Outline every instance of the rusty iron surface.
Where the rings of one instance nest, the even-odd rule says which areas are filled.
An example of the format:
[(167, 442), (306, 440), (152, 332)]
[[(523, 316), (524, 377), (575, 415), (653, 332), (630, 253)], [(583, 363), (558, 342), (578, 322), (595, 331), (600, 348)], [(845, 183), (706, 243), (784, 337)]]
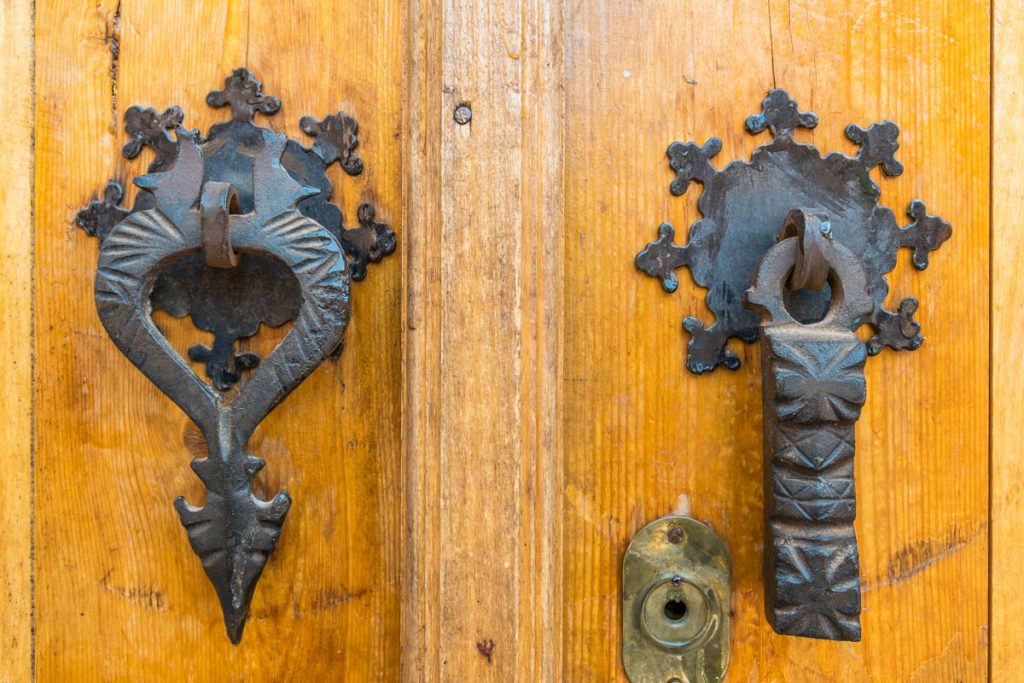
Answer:
[[(705, 301), (717, 320), (708, 327), (696, 317), (686, 317), (682, 325), (690, 335), (686, 365), (692, 373), (710, 372), (720, 365), (736, 370), (741, 360), (725, 348), (730, 337), (753, 343), (758, 337), (758, 315), (745, 306), (743, 295), (763, 254), (774, 244), (776, 232), (791, 210), (810, 206), (813, 219), (828, 226), (833, 239), (860, 257), (875, 305), (870, 312), (850, 323), (853, 330), (866, 322), (877, 332), (868, 343), (868, 354), (875, 355), (884, 347), (914, 350), (923, 342), (919, 324), (912, 318), (919, 305), (914, 297), (904, 298), (892, 312), (884, 306), (889, 289), (885, 276), (896, 266), (896, 251), (903, 246), (913, 249), (913, 263), (918, 270), (927, 267), (928, 255), (952, 235), (949, 223), (928, 213), (924, 204), (916, 199), (907, 210), (912, 222), (901, 228), (892, 210), (878, 203), (882, 192), (869, 172), (878, 165), (887, 176), (898, 176), (904, 169), (894, 155), (899, 145), (897, 124), (883, 120), (864, 129), (850, 124), (845, 135), (861, 149), (855, 158), (837, 152), (822, 156), (814, 146), (797, 142), (793, 136), (796, 128), (814, 128), (819, 123), (814, 113), (802, 112), (784, 90), (776, 89), (767, 94), (760, 113), (747, 118), (746, 129), (753, 135), (768, 129), (774, 139), (754, 150), (750, 161), (735, 161), (718, 170), (710, 162), (723, 148), (719, 138), (711, 138), (705, 144), (674, 142), (667, 149), (670, 167), (677, 174), (669, 189), (675, 195), (684, 195), (693, 180), (704, 186), (697, 206), (703, 216), (690, 227), (688, 243), (676, 246), (674, 227), (666, 222), (660, 225), (658, 238), (636, 256), (636, 266), (644, 272), (659, 279), (667, 292), (679, 287), (675, 269), (688, 267), (696, 284), (709, 290)], [(828, 289), (797, 292), (791, 297), (801, 320), (821, 317), (830, 297)]]
[[(228, 389), (240, 381), (241, 373), (260, 361), (254, 353), (234, 354), (237, 341), (256, 334), (261, 322), (275, 328), (294, 318), (300, 302), (300, 290), (275, 259), (256, 253), (242, 260), (244, 271), (222, 269), (208, 262), (209, 250), (180, 259), (165, 270), (154, 285), (152, 305), (176, 317), (190, 316), (197, 328), (214, 334), (213, 346), (197, 345), (188, 351), (191, 359), (205, 363), (207, 374), (219, 388)], [(319, 191), (300, 198), (297, 207), (299, 212), (323, 225), (343, 246), (352, 280), (363, 280), (368, 265), (395, 251), (395, 233), (384, 223), (376, 221), (376, 209), (366, 202), (357, 208), (358, 227), (346, 227), (341, 209), (330, 201), (334, 190), (325, 169), (336, 160), (348, 175), (361, 174), (364, 162), (358, 155), (358, 125), (352, 117), (340, 111), (321, 120), (303, 116), (299, 127), (315, 140), (310, 148), (288, 139), (279, 163), (293, 180)], [(238, 68), (227, 78), (223, 89), (210, 92), (206, 102), (212, 107), (231, 107), (231, 119), (212, 126), (206, 136), (196, 137), (203, 154), (203, 181), (229, 184), (237, 194), (237, 212), (243, 214), (253, 211), (253, 168), (256, 155), (263, 145), (263, 128), (253, 123), (256, 112), (271, 116), (280, 110), (280, 100), (263, 94), (262, 85), (247, 68)], [(147, 147), (155, 153), (148, 169), (150, 174), (167, 171), (175, 166), (177, 150), (173, 132), (182, 125), (184, 114), (177, 105), (160, 113), (154, 108), (132, 106), (125, 113), (125, 129), (131, 138), (121, 151), (126, 158), (135, 158)], [(101, 198), (93, 200), (77, 215), (77, 225), (101, 239), (129, 213), (155, 207), (153, 193), (142, 185), (131, 210), (120, 206), (125, 191), (116, 181), (110, 181)]]
[(867, 355), (865, 345), (850, 328), (854, 321), (870, 312), (875, 304), (868, 293), (866, 276), (858, 258), (842, 245), (825, 238), (817, 244), (819, 259), (827, 265), (833, 300), (823, 320), (801, 324), (787, 307), (784, 290), (802, 248), (800, 235), (785, 238), (765, 253), (747, 300), (762, 311), (761, 338), (764, 427), (765, 527), (764, 573), (766, 609), (770, 623), (780, 634), (837, 640), (860, 641), (860, 590), (859, 559), (855, 534), (854, 427), (867, 396), (863, 370)]
[[(662, 223), (658, 238), (637, 255), (635, 265), (672, 292), (679, 286), (675, 270), (688, 267), (695, 283), (707, 289), (706, 302), (716, 319), (709, 327), (695, 317), (684, 318), (683, 327), (690, 335), (686, 364), (691, 373), (709, 372), (721, 365), (736, 370), (740, 358), (725, 347), (729, 339), (761, 340), (764, 429), (766, 545), (764, 561), (768, 618), (779, 633), (837, 640), (860, 640), (860, 577), (854, 525), (854, 427), (867, 396), (863, 370), (866, 358), (886, 348), (914, 350), (924, 341), (914, 317), (919, 301), (906, 296), (891, 311), (885, 307), (889, 289), (885, 276), (895, 268), (898, 249), (908, 247), (917, 270), (927, 268), (929, 255), (951, 237), (952, 227), (915, 199), (906, 211), (912, 222), (901, 228), (892, 210), (878, 203), (882, 192), (870, 172), (879, 165), (886, 176), (897, 176), (905, 170), (896, 157), (899, 129), (890, 121), (845, 128), (846, 137), (861, 147), (857, 155), (826, 154), (793, 139), (796, 129), (817, 127), (817, 115), (801, 111), (784, 90), (769, 91), (760, 113), (748, 118), (744, 127), (753, 135), (769, 130), (773, 139), (753, 151), (750, 161), (735, 161), (718, 170), (710, 162), (722, 150), (722, 141), (671, 143), (666, 153), (675, 176), (669, 191), (682, 196), (694, 180), (704, 187), (697, 205), (702, 215), (690, 228), (687, 244), (677, 246), (673, 226)], [(867, 322), (876, 332), (865, 345), (854, 332)]]
[[(124, 188), (111, 180), (101, 198), (91, 201), (77, 216), (78, 225), (101, 240), (94, 295), (102, 324), (125, 355), (196, 423), (205, 438), (208, 454), (191, 465), (206, 487), (206, 503), (197, 508), (180, 497), (174, 503), (191, 545), (218, 594), (230, 640), (240, 642), (255, 587), (270, 553), (275, 549), (292, 498), (283, 490), (267, 502), (253, 494), (252, 481), (265, 462), (246, 451), (253, 430), (279, 402), (340, 347), (350, 312), (350, 282), (365, 276), (367, 267), (395, 249), (395, 236), (367, 204), (359, 208), (359, 228), (345, 228), (340, 209), (330, 202), (332, 188), (324, 169), (337, 160), (348, 174), (360, 173), (355, 121), (343, 113), (301, 121), (301, 130), (317, 138), (310, 149), (253, 122), (254, 113), (275, 114), (280, 107), (279, 99), (263, 95), (261, 83), (242, 67), (206, 98), (210, 107), (231, 106), (231, 120), (212, 126), (206, 137), (182, 127), (183, 113), (177, 106), (163, 112), (134, 106), (125, 113), (125, 126), (130, 138), (122, 153), (132, 159), (148, 146), (155, 154), (147, 174), (134, 178), (140, 191), (131, 210), (120, 207)], [(188, 351), (189, 358), (204, 363), (212, 384), (203, 381), (171, 346), (151, 318), (152, 309), (162, 309), (175, 316), (190, 315), (197, 328), (215, 333), (213, 348), (195, 344)], [(255, 334), (261, 324), (279, 326), (290, 320), (295, 322), (276, 349), (263, 362), (253, 353), (236, 353), (236, 341)]]

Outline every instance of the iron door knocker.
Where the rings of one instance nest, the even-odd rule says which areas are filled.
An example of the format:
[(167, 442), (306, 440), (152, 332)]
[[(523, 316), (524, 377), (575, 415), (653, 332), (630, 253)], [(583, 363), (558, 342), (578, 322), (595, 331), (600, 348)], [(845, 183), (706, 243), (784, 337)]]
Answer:
[[(205, 137), (182, 127), (182, 110), (175, 106), (162, 112), (133, 106), (126, 111), (124, 157), (135, 158), (145, 146), (156, 152), (147, 174), (134, 178), (140, 191), (131, 210), (120, 207), (124, 189), (114, 181), (76, 217), (78, 225), (101, 240), (94, 293), (100, 320), (115, 343), (132, 362), (188, 415), (204, 435), (209, 454), (191, 464), (206, 488), (206, 504), (197, 508), (180, 497), (174, 503), (191, 545), (219, 596), (230, 641), (240, 643), (254, 589), (270, 553), (275, 549), (292, 498), (283, 490), (267, 502), (252, 493), (251, 482), (265, 462), (247, 452), (249, 436), (272, 409), (339, 347), (350, 315), (350, 281), (365, 278), (367, 265), (394, 251), (395, 235), (387, 225), (376, 221), (373, 207), (365, 203), (358, 210), (360, 228), (345, 228), (340, 209), (330, 202), (332, 189), (324, 169), (336, 160), (349, 175), (361, 173), (356, 120), (341, 112), (319, 121), (306, 116), (299, 125), (316, 140), (311, 149), (252, 122), (256, 112), (275, 114), (281, 105), (277, 98), (263, 95), (262, 86), (248, 69), (238, 68), (225, 81), (225, 89), (211, 92), (206, 101), (212, 107), (231, 106), (232, 119), (213, 126)], [(213, 346), (195, 345), (188, 350), (189, 359), (204, 364), (212, 387), (174, 350), (150, 317), (155, 308), (179, 317), (189, 314), (197, 328), (214, 333)], [(236, 341), (255, 334), (262, 322), (276, 327), (290, 320), (295, 322), (277, 348), (264, 360), (251, 353), (236, 353)]]
[[(914, 350), (924, 341), (914, 316), (919, 304), (912, 296), (902, 300), (895, 311), (886, 309), (886, 274), (894, 270), (898, 248), (912, 247), (915, 268), (925, 269), (929, 255), (952, 235), (950, 223), (927, 213), (924, 203), (916, 200), (907, 209), (912, 223), (900, 228), (891, 209), (878, 204), (881, 191), (869, 172), (878, 165), (888, 177), (902, 174), (903, 166), (896, 158), (899, 129), (887, 120), (863, 128), (849, 124), (845, 134), (861, 149), (855, 158), (834, 152), (823, 157), (814, 146), (795, 142), (793, 130), (817, 126), (815, 114), (801, 111), (785, 91), (777, 89), (768, 93), (760, 113), (747, 118), (746, 129), (754, 135), (768, 129), (773, 140), (755, 149), (749, 162), (735, 161), (718, 170), (709, 161), (721, 151), (721, 141), (673, 143), (666, 152), (675, 175), (670, 191), (681, 196), (693, 180), (704, 186), (698, 205), (702, 218), (692, 225), (687, 245), (674, 245), (674, 227), (663, 222), (657, 239), (636, 256), (636, 267), (659, 280), (669, 293), (679, 286), (673, 270), (688, 266), (697, 284), (708, 289), (707, 304), (718, 320), (708, 327), (692, 316), (682, 322), (689, 336), (686, 366), (693, 374), (740, 366), (740, 359), (725, 347), (731, 337), (751, 342), (761, 337), (763, 375), (766, 525), (765, 554), (766, 611), (774, 629), (781, 634), (854, 641), (861, 639), (859, 563), (853, 525), (855, 510), (853, 472), (854, 426), (867, 395), (862, 369), (866, 358), (886, 348)], [(853, 332), (866, 322), (876, 333), (865, 345)]]

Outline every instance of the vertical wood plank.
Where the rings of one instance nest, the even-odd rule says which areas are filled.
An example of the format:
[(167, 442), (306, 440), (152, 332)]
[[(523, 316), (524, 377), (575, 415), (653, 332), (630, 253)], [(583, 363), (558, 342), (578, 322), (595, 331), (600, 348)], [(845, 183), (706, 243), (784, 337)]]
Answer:
[[(730, 681), (885, 681), (984, 680), (987, 668), (988, 214), (988, 2), (933, 3), (922, 0), (719, 2), (611, 2), (572, 4), (567, 25), (566, 217), (565, 462), (565, 592), (565, 679), (624, 680), (619, 661), (619, 564), (628, 539), (644, 522), (670, 512), (679, 493), (690, 494), (695, 516), (710, 520), (730, 545), (734, 561), (734, 638)], [(923, 274), (914, 273), (904, 253), (890, 281), (893, 300), (917, 293), (926, 344), (914, 353), (885, 352), (867, 364), (868, 404), (857, 426), (858, 531), (864, 596), (863, 643), (831, 643), (774, 635), (763, 616), (760, 377), (757, 347), (734, 347), (745, 365), (737, 372), (696, 377), (686, 373), (680, 319), (691, 313), (709, 320), (702, 292), (683, 273), (679, 291), (671, 296), (633, 267), (633, 257), (655, 234), (660, 220), (673, 222), (681, 242), (695, 218), (699, 183), (682, 198), (671, 197), (665, 149), (672, 140), (724, 139), (715, 166), (745, 157), (767, 138), (748, 136), (741, 127), (769, 88), (783, 87), (821, 121), (817, 129), (796, 134), (824, 151), (856, 149), (843, 135), (844, 125), (891, 118), (902, 127), (900, 157), (908, 170), (899, 179), (880, 179), (884, 202), (900, 216), (917, 196), (954, 224), (954, 235)]]
[(1024, 239), (1018, 221), (1024, 201), (1024, 178), (1019, 161), (1024, 152), (1024, 136), (1018, 122), (1024, 114), (1024, 47), (1020, 44), (1024, 29), (1024, 5), (1010, 0), (997, 0), (993, 3), (992, 140), (992, 292), (991, 397), (992, 403), (991, 468), (991, 601), (991, 681), (1013, 680), (1021, 670), (1020, 625), (1024, 619), (1024, 598), (1019, 587), (1024, 574), (1020, 559), (1024, 553), (1024, 532), (1020, 526), (1024, 515), (1024, 455), (1019, 444), (1024, 408), (1024, 353), (1024, 317), (1021, 313), (1024, 289), (1021, 279), (1021, 265), (1024, 261)]
[[(38, 680), (114, 680), (128, 665), (126, 652), (114, 639), (125, 625), (117, 611), (166, 609), (166, 587), (154, 585), (136, 559), (151, 554), (153, 531), (146, 516), (137, 513), (147, 504), (118, 486), (172, 473), (174, 468), (152, 471), (147, 465), (172, 461), (146, 432), (133, 429), (138, 425), (158, 425), (159, 399), (132, 380), (111, 351), (91, 299), (97, 247), (72, 225), (77, 208), (111, 177), (119, 174), (120, 111), (115, 101), (116, 47), (119, 39), (116, 1), (96, 4), (66, 3), (39, 4), (35, 17), (39, 59), (36, 70), (35, 266), (39, 281), (34, 295), (37, 314), (35, 383), (36, 419), (36, 555), (39, 561), (36, 582), (36, 659)], [(115, 648), (107, 660), (88, 656), (90, 641)], [(145, 645), (133, 644), (143, 659), (154, 656)], [(114, 582), (106, 571), (116, 565), (121, 569)], [(165, 457), (132, 457), (155, 452)], [(152, 505), (166, 505), (166, 495)], [(119, 442), (125, 431), (134, 436)]]
[[(243, 644), (233, 648), (224, 634), (219, 605), (170, 503), (177, 494), (202, 502), (202, 486), (187, 465), (204, 451), (192, 424), (115, 349), (98, 322), (92, 297), (97, 245), (71, 224), (78, 207), (112, 175), (126, 180), (145, 169), (148, 159), (120, 160), (123, 111), (132, 104), (183, 105), (187, 125), (205, 130), (226, 113), (206, 107), (204, 99), (234, 67), (248, 64), (284, 104), (278, 116), (258, 121), (303, 140), (297, 124), (302, 115), (322, 116), (344, 109), (358, 118), (365, 173), (354, 181), (332, 167), (335, 197), (351, 225), (358, 202), (369, 199), (401, 235), (403, 18), (400, 2), (305, 3), (216, 0), (179, 5), (149, 0), (93, 4), (49, 3), (37, 15), (37, 37), (47, 58), (38, 67), (36, 267), (44, 284), (37, 289), (37, 355), (46, 360), (36, 365), (38, 521), (38, 671), (40, 680), (287, 680), (344, 675), (360, 681), (398, 678), (401, 551), (401, 436), (400, 265), (396, 257), (372, 268), (367, 281), (353, 285), (354, 310), (342, 357), (326, 362), (267, 419), (251, 440), (250, 450), (268, 461), (255, 486), (265, 496), (287, 487), (295, 501), (278, 546), (260, 580)], [(190, 323), (157, 316), (172, 343), (182, 350), (198, 338)], [(265, 354), (282, 332), (262, 332), (251, 344)]]
[(29, 680), (32, 668), (32, 561), (31, 550), (32, 489), (31, 416), (32, 388), (32, 260), (33, 84), (32, 75), (34, 56), (32, 16), (33, 6), (31, 2), (7, 1), (0, 6), (0, 40), (5, 47), (0, 55), (0, 79), (5, 91), (5, 147), (0, 159), (0, 174), (6, 179), (0, 186), (0, 222), (3, 238), (0, 248), (0, 302), (0, 372), (6, 385), (0, 396), (0, 473), (0, 526), (4, 531), (4, 543), (0, 555), (0, 600), (3, 616), (0, 620), (0, 681)]
[[(341, 357), (320, 367), (298, 403), (269, 417), (262, 434), (281, 442), (291, 455), (278, 480), (289, 487), (296, 501), (289, 515), (289, 548), (280, 558), (282, 604), (298, 605), (301, 616), (288, 624), (277, 618), (272, 629), (310, 655), (294, 659), (275, 676), (284, 680), (318, 676), (367, 681), (398, 679), (401, 654), (400, 611), (403, 543), (401, 420), (402, 367), (401, 362), (401, 256), (393, 255), (370, 267), (367, 279), (352, 286), (353, 311)], [(282, 110), (270, 123), (296, 139), (311, 142), (297, 127), (302, 115), (321, 117), (343, 110), (359, 121), (359, 151), (365, 170), (357, 177), (346, 176), (337, 164), (328, 170), (348, 226), (357, 226), (356, 208), (365, 201), (377, 207), (377, 218), (393, 226), (401, 249), (405, 239), (403, 208), (404, 4), (403, 0), (349, 0), (342, 2), (252, 0), (250, 12), (247, 62), (282, 99)]]
[[(418, 193), (410, 208), (410, 288), (407, 368), (409, 424), (407, 453), (410, 487), (407, 504), (412, 533), (410, 600), (418, 622), (404, 630), (420, 660), (407, 659), (406, 677), (427, 680), (553, 680), (559, 676), (558, 518), (560, 502), (558, 392), (561, 278), (561, 13), (557, 3), (475, 0), (444, 3), (439, 14), (426, 4), (413, 5), (411, 56), (413, 88), (412, 123), (412, 183), (436, 196)], [(472, 122), (461, 126), (452, 119), (456, 106), (471, 106)], [(424, 67), (441, 76), (415, 74)]]
[(403, 304), (403, 436), (403, 509), (406, 531), (401, 667), (403, 680), (436, 681), (441, 679), (440, 605), (440, 511), (439, 498), (441, 407), (440, 402), (440, 362), (441, 296), (440, 278), (441, 230), (441, 129), (449, 120), (443, 115), (441, 76), (441, 21), (433, 0), (412, 0), (408, 3), (407, 48), (407, 106), (405, 112), (405, 197), (414, 199), (406, 204), (407, 239), (401, 250), (407, 292)]

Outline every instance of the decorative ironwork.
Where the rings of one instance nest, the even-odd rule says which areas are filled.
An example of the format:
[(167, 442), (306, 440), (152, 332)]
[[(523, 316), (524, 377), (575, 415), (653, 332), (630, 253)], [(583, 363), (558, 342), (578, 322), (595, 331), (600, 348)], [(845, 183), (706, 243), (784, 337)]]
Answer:
[[(784, 290), (787, 278), (807, 246), (802, 220), (797, 235), (783, 239), (765, 254), (746, 298), (765, 313), (760, 329), (763, 375), (766, 497), (765, 586), (769, 620), (779, 633), (837, 640), (861, 640), (859, 563), (855, 533), (854, 427), (867, 396), (863, 369), (867, 357), (865, 345), (850, 329), (858, 317), (869, 314), (875, 305), (867, 291), (866, 275), (857, 258), (843, 246), (828, 239), (817, 240), (815, 255), (826, 267), (835, 296), (826, 317), (816, 323), (799, 323), (787, 309)], [(784, 227), (782, 235), (793, 232)]]
[[(736, 370), (741, 360), (725, 348), (729, 337), (751, 342), (758, 338), (758, 315), (744, 305), (743, 295), (763, 254), (773, 245), (777, 228), (794, 207), (812, 207), (834, 239), (860, 257), (875, 305), (870, 313), (851, 322), (853, 329), (868, 322), (877, 332), (868, 343), (868, 354), (875, 355), (884, 347), (913, 350), (923, 342), (919, 324), (912, 318), (919, 304), (913, 296), (902, 300), (895, 311), (887, 310), (884, 302), (889, 290), (885, 276), (896, 266), (896, 252), (901, 246), (914, 249), (913, 263), (919, 270), (928, 266), (928, 254), (951, 236), (950, 223), (927, 213), (924, 203), (916, 200), (909, 206), (910, 225), (900, 228), (891, 209), (878, 204), (881, 192), (869, 172), (878, 165), (887, 176), (899, 175), (904, 169), (894, 155), (899, 145), (897, 124), (885, 120), (863, 129), (851, 124), (845, 134), (861, 148), (856, 158), (833, 152), (823, 157), (814, 146), (796, 142), (792, 135), (796, 128), (813, 128), (819, 123), (814, 113), (802, 112), (783, 89), (772, 90), (763, 102), (761, 113), (748, 117), (745, 128), (754, 135), (768, 128), (774, 139), (754, 151), (749, 162), (735, 161), (720, 170), (709, 163), (723, 148), (717, 137), (703, 144), (674, 142), (667, 150), (670, 167), (677, 173), (669, 189), (675, 196), (684, 194), (693, 180), (704, 186), (698, 205), (703, 217), (691, 226), (687, 245), (674, 245), (675, 230), (668, 222), (660, 225), (658, 238), (637, 255), (636, 264), (643, 272), (660, 279), (665, 291), (674, 292), (679, 283), (674, 270), (688, 266), (697, 284), (708, 289), (706, 300), (717, 321), (708, 327), (695, 317), (686, 317), (682, 325), (690, 335), (686, 367), (693, 373), (709, 372), (720, 365)], [(819, 319), (827, 306), (829, 290), (800, 292), (792, 296), (799, 319)]]
[[(206, 137), (182, 128), (182, 110), (132, 107), (125, 114), (125, 128), (130, 137), (122, 153), (132, 159), (146, 146), (155, 152), (147, 174), (134, 179), (140, 191), (131, 210), (120, 207), (125, 191), (115, 180), (77, 215), (78, 226), (101, 240), (95, 291), (98, 312), (107, 331), (123, 353), (198, 425), (207, 443), (208, 457), (194, 460), (192, 467), (206, 486), (206, 505), (195, 508), (180, 497), (174, 502), (192, 546), (219, 595), (229, 638), (239, 643), (256, 583), (277, 541), (292, 499), (283, 490), (268, 502), (252, 494), (251, 481), (265, 463), (245, 450), (252, 432), (265, 416), (326, 358), (339, 349), (350, 312), (350, 280), (365, 278), (367, 265), (394, 251), (396, 238), (388, 226), (375, 220), (375, 209), (366, 203), (358, 209), (359, 228), (345, 227), (341, 210), (330, 201), (333, 189), (324, 169), (336, 160), (351, 175), (361, 172), (356, 121), (342, 112), (317, 121), (306, 116), (299, 126), (316, 140), (310, 149), (253, 122), (255, 113), (275, 114), (281, 101), (263, 94), (261, 84), (248, 69), (238, 68), (206, 100), (211, 107), (230, 106), (232, 119), (212, 126)], [(150, 316), (152, 309), (162, 309), (174, 316), (190, 315), (197, 328), (214, 333), (213, 347), (194, 345), (187, 352), (192, 360), (204, 363), (213, 386), (204, 382), (169, 344)], [(236, 341), (254, 335), (261, 324), (280, 326), (291, 319), (295, 324), (264, 362), (255, 354), (236, 352)], [(242, 384), (243, 371), (253, 371)]]
[[(663, 222), (658, 238), (636, 256), (636, 267), (660, 280), (668, 292), (679, 287), (675, 269), (688, 266), (697, 284), (708, 289), (706, 300), (717, 320), (708, 327), (695, 317), (684, 318), (683, 327), (690, 335), (686, 367), (693, 373), (710, 372), (720, 365), (736, 370), (741, 360), (725, 348), (730, 337), (749, 342), (761, 337), (764, 410), (766, 537), (765, 563), (766, 605), (771, 623), (779, 633), (839, 640), (860, 640), (860, 579), (854, 524), (854, 427), (867, 396), (863, 370), (867, 356), (886, 348), (914, 350), (924, 341), (914, 317), (919, 302), (905, 297), (892, 312), (884, 306), (889, 290), (885, 275), (894, 269), (898, 248), (912, 248), (915, 268), (927, 268), (929, 255), (952, 235), (949, 223), (928, 213), (922, 201), (912, 201), (907, 213), (913, 222), (900, 228), (891, 209), (878, 204), (881, 189), (869, 173), (878, 165), (887, 176), (899, 175), (904, 168), (896, 158), (899, 130), (891, 121), (845, 128), (847, 137), (861, 147), (855, 158), (834, 152), (823, 157), (815, 147), (793, 140), (796, 128), (813, 128), (819, 123), (814, 113), (802, 112), (784, 90), (772, 90), (763, 102), (761, 113), (747, 118), (746, 129), (754, 135), (768, 128), (773, 140), (755, 150), (749, 162), (735, 161), (718, 170), (710, 162), (723, 148), (717, 137), (703, 144), (674, 142), (667, 150), (670, 167), (677, 173), (669, 191), (681, 196), (694, 180), (704, 187), (697, 206), (703, 217), (691, 226), (687, 245), (674, 245), (674, 227)], [(853, 332), (867, 322), (876, 333), (865, 345)]]

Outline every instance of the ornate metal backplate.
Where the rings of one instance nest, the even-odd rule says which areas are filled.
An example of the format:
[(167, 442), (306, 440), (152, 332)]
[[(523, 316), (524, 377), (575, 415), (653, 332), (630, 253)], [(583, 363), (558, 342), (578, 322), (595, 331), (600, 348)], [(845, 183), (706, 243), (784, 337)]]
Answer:
[[(667, 150), (670, 167), (677, 173), (669, 189), (675, 195), (684, 195), (693, 180), (704, 186), (697, 206), (703, 217), (691, 226), (687, 245), (674, 245), (675, 230), (668, 222), (659, 227), (659, 237), (636, 256), (636, 264), (643, 272), (660, 279), (665, 290), (673, 293), (679, 284), (674, 269), (688, 266), (697, 284), (708, 289), (706, 302), (717, 320), (708, 327), (695, 317), (686, 317), (682, 324), (690, 336), (686, 367), (693, 373), (709, 372), (720, 365), (736, 370), (741, 360), (725, 348), (730, 337), (752, 343), (758, 336), (759, 315), (745, 305), (743, 296), (764, 253), (774, 244), (777, 232), (792, 209), (812, 206), (832, 238), (859, 256), (867, 276), (869, 291), (876, 305), (870, 313), (850, 323), (855, 328), (866, 322), (877, 331), (866, 349), (872, 356), (885, 347), (913, 350), (923, 342), (919, 324), (912, 318), (919, 305), (915, 297), (904, 298), (893, 312), (886, 308), (885, 299), (889, 290), (885, 275), (895, 267), (899, 247), (913, 248), (913, 264), (920, 270), (928, 266), (928, 255), (951, 236), (950, 223), (927, 213), (924, 203), (916, 199), (906, 211), (913, 222), (900, 228), (891, 209), (878, 204), (881, 190), (869, 172), (878, 165), (889, 177), (901, 174), (904, 166), (893, 156), (898, 148), (898, 127), (888, 120), (863, 128), (850, 124), (845, 134), (861, 148), (856, 158), (833, 152), (823, 157), (814, 146), (794, 141), (795, 128), (814, 128), (818, 122), (815, 114), (801, 111), (784, 90), (775, 89), (764, 99), (761, 112), (746, 119), (746, 129), (754, 135), (768, 129), (774, 139), (754, 151), (750, 161), (735, 161), (718, 170), (709, 163), (721, 150), (721, 140), (713, 137), (704, 144), (674, 142)], [(793, 292), (791, 304), (801, 320), (819, 319), (828, 305), (829, 290)]]
[[(636, 267), (659, 279), (668, 292), (678, 287), (675, 269), (688, 266), (697, 284), (708, 289), (706, 301), (717, 320), (708, 327), (692, 316), (682, 322), (690, 335), (686, 367), (693, 373), (710, 372), (720, 365), (736, 370), (741, 360), (725, 348), (730, 337), (749, 342), (761, 337), (766, 526), (765, 555), (766, 606), (771, 623), (779, 633), (837, 640), (860, 640), (860, 567), (854, 530), (855, 506), (853, 471), (855, 422), (867, 397), (863, 369), (866, 358), (885, 347), (914, 350), (924, 341), (913, 315), (919, 304), (912, 296), (902, 300), (893, 312), (884, 305), (889, 290), (885, 275), (895, 267), (898, 248), (912, 247), (915, 268), (925, 269), (929, 255), (951, 236), (951, 226), (915, 199), (907, 210), (912, 222), (900, 228), (891, 209), (878, 204), (881, 190), (869, 173), (878, 165), (887, 176), (899, 175), (904, 169), (896, 157), (898, 128), (887, 120), (865, 128), (849, 125), (845, 134), (861, 148), (856, 158), (833, 152), (823, 157), (815, 147), (794, 141), (794, 129), (816, 127), (817, 116), (800, 110), (783, 90), (772, 90), (764, 100), (761, 113), (747, 118), (746, 129), (754, 135), (768, 129), (774, 139), (754, 151), (749, 162), (737, 160), (718, 170), (709, 161), (722, 150), (716, 137), (703, 144), (674, 142), (667, 150), (670, 167), (677, 173), (670, 192), (681, 196), (695, 180), (704, 186), (698, 205), (702, 218), (691, 226), (687, 245), (674, 245), (674, 227), (662, 223), (658, 239), (636, 256)], [(865, 345), (853, 331), (868, 322), (876, 333)]]
[[(209, 456), (193, 461), (193, 468), (206, 487), (206, 505), (195, 508), (180, 497), (174, 502), (193, 548), (218, 594), (231, 642), (239, 643), (256, 583), (277, 540), (292, 499), (283, 491), (267, 502), (254, 495), (250, 483), (265, 463), (245, 450), (250, 435), (266, 415), (326, 358), (339, 349), (350, 312), (350, 280), (365, 278), (367, 265), (394, 251), (395, 235), (387, 225), (376, 221), (374, 208), (366, 203), (358, 209), (359, 228), (345, 227), (340, 209), (330, 201), (333, 189), (324, 169), (336, 160), (352, 176), (362, 171), (355, 120), (340, 111), (321, 120), (302, 118), (300, 128), (315, 139), (311, 148), (253, 123), (255, 113), (275, 114), (281, 102), (262, 93), (262, 85), (248, 69), (238, 68), (226, 79), (224, 89), (211, 92), (206, 101), (212, 107), (231, 106), (232, 119), (212, 126), (206, 137), (182, 128), (183, 110), (132, 107), (126, 111), (124, 156), (134, 158), (147, 146), (155, 153), (147, 174), (134, 179), (140, 190), (131, 210), (120, 207), (124, 189), (115, 181), (77, 215), (78, 225), (101, 241), (95, 291), (98, 312), (107, 331), (124, 354), (195, 422), (205, 437)], [(197, 344), (188, 350), (191, 359), (203, 363), (212, 386), (201, 379), (167, 341), (150, 316), (155, 308), (179, 317), (189, 314), (197, 328), (214, 333), (213, 348)], [(262, 323), (276, 327), (292, 319), (295, 323), (276, 349), (263, 361), (253, 353), (237, 353), (237, 340), (254, 335)]]

